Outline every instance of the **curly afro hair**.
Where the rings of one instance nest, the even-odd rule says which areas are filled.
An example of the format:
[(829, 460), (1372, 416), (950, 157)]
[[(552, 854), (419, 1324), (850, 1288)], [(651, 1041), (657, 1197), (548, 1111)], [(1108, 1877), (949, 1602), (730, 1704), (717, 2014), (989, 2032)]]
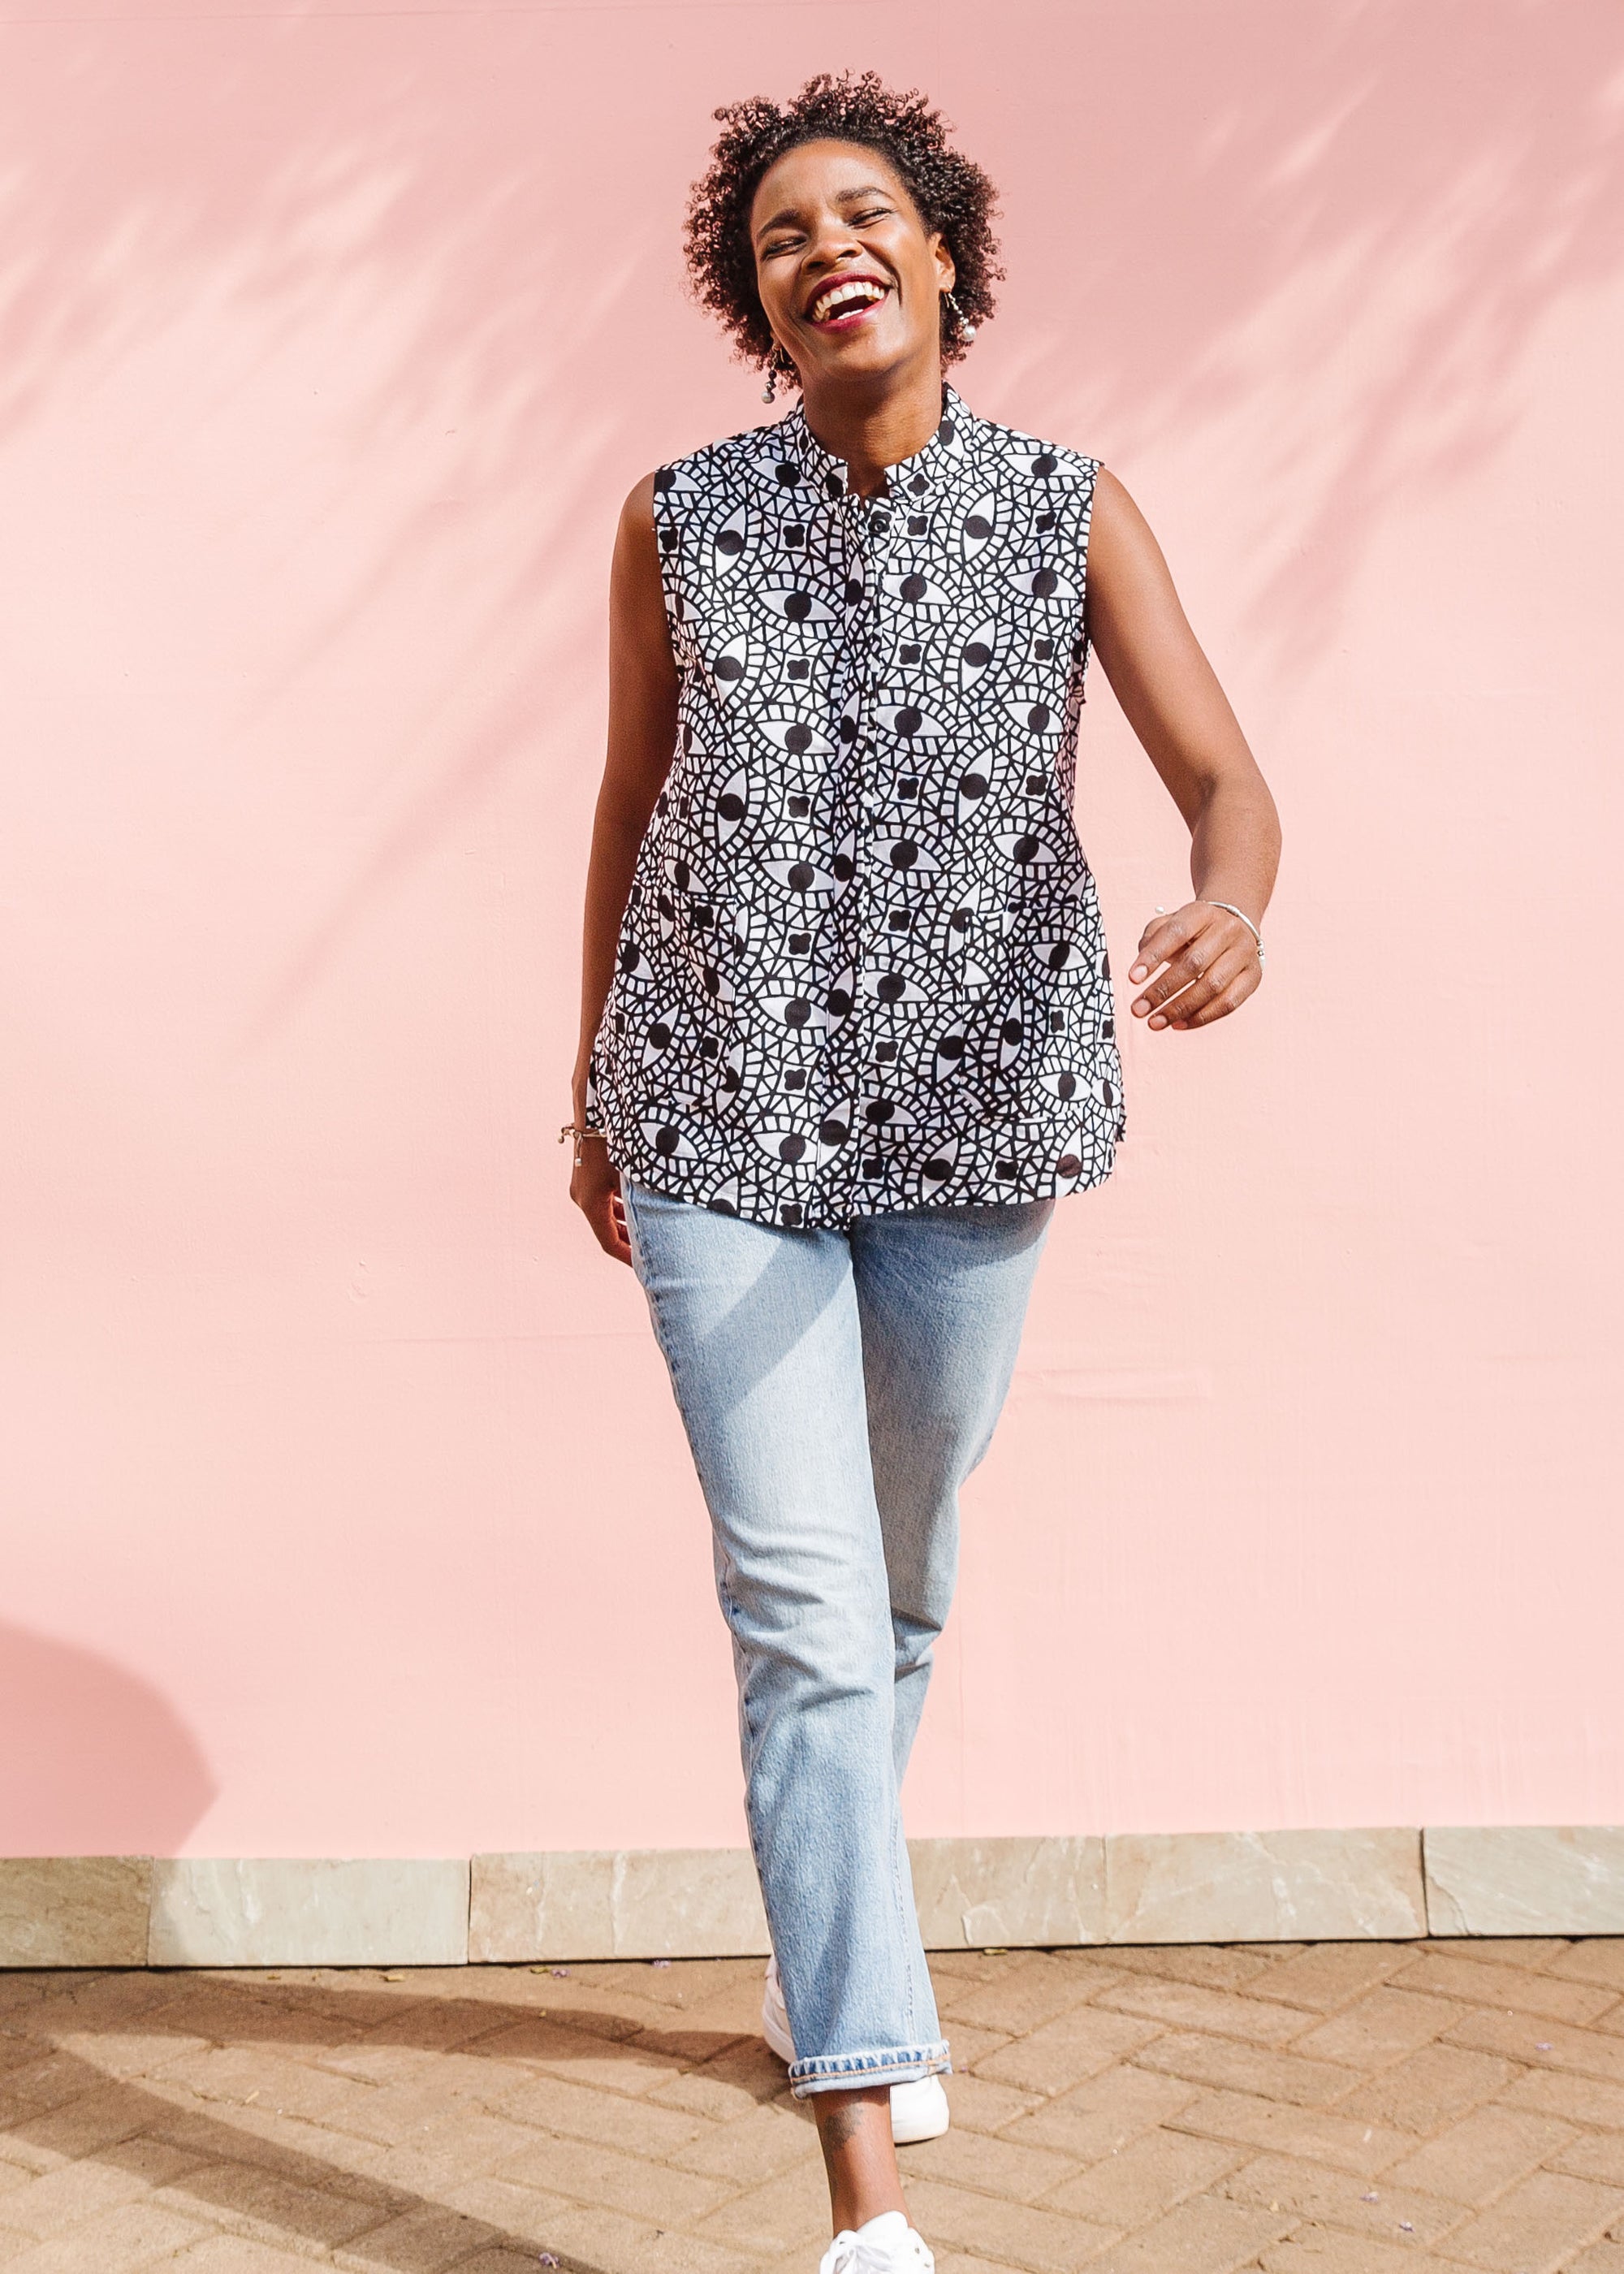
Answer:
[(957, 362), (966, 351), (965, 326), (978, 327), (995, 312), (994, 284), (1003, 277), (991, 225), (997, 194), (987, 173), (950, 146), (947, 125), (921, 93), (890, 90), (875, 72), (816, 75), (784, 107), (761, 96), (724, 106), (713, 114), (722, 127), (707, 170), (692, 189), (684, 236), (688, 272), (699, 303), (720, 318), (740, 358), (793, 380), (793, 366), (777, 347), (758, 297), (748, 218), (756, 191), (768, 169), (788, 149), (812, 139), (832, 139), (868, 147), (886, 159), (906, 185), (929, 231), (940, 232), (953, 260), (962, 322), (944, 308), (944, 362)]

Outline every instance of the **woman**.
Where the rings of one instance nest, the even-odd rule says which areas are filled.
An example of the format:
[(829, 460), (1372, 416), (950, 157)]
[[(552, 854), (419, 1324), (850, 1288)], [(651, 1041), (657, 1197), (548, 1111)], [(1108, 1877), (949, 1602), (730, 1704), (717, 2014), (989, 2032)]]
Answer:
[(790, 416), (660, 468), (627, 500), (612, 573), (611, 731), (588, 879), (572, 1193), (607, 1254), (635, 1265), (646, 1291), (712, 1519), (718, 1595), (734, 1641), (749, 1830), (773, 1943), (763, 2024), (818, 2120), (836, 2231), (823, 2274), (932, 2264), (905, 2213), (893, 2145), (946, 2128), (944, 2043), (916, 1924), (898, 1796), (955, 1577), (958, 1489), (991, 1438), (1056, 1197), (1102, 1181), (1124, 1126), (1112, 996), (1094, 883), (1071, 821), (1075, 731), (1091, 646), (1192, 832), (1193, 899), (1148, 923), (1139, 944), (1133, 1012), (1157, 1032), (1194, 1032), (1233, 1013), (1257, 989), (1279, 837), (1274, 806), (1137, 508), (1096, 460), (978, 419), (943, 380), (993, 308), (992, 188), (919, 96), (891, 94), (873, 77), (814, 79), (790, 106), (733, 105), (689, 209), (688, 256), (701, 296), (775, 389), (800, 388)]

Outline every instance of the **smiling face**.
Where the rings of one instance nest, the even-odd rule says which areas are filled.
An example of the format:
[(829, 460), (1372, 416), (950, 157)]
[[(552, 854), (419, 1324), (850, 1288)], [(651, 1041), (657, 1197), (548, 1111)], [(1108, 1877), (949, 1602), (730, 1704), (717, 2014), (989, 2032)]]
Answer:
[(898, 174), (879, 154), (862, 146), (826, 139), (801, 144), (785, 154), (763, 176), (752, 204), (751, 231), (760, 297), (773, 334), (798, 367), (804, 388), (816, 393), (824, 385), (886, 383), (915, 366), (940, 367), (941, 293), (953, 285), (954, 267), (939, 234), (929, 230)]

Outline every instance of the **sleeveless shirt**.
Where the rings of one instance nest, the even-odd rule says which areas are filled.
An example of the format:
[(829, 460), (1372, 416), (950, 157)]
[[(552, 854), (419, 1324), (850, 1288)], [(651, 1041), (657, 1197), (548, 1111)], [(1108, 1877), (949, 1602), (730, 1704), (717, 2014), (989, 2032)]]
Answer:
[(655, 476), (655, 521), (669, 632), (680, 681), (677, 748), (635, 864), (613, 982), (593, 1052), (587, 1117), (620, 1171), (658, 1193), (763, 1223), (810, 1229), (920, 1206), (1031, 1201), (1100, 1183), (1124, 1128), (1111, 987), (1095, 886), (1071, 821), (1076, 736), (1090, 644), (1085, 614), (1086, 546), (1097, 461), (977, 418), (947, 388), (941, 425), (920, 454), (889, 469), (884, 492), (865, 500), (796, 410), (782, 421), (723, 440), (663, 468)]

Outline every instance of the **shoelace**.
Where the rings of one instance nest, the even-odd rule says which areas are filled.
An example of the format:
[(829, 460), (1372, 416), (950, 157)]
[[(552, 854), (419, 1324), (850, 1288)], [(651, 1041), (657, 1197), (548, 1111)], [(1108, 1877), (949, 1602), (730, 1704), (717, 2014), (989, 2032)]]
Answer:
[(820, 2274), (898, 2274), (898, 2269), (907, 2269), (907, 2274), (934, 2274), (934, 2255), (917, 2232), (910, 2228), (899, 2247), (866, 2243), (861, 2236), (848, 2229), (837, 2235), (821, 2261)]

